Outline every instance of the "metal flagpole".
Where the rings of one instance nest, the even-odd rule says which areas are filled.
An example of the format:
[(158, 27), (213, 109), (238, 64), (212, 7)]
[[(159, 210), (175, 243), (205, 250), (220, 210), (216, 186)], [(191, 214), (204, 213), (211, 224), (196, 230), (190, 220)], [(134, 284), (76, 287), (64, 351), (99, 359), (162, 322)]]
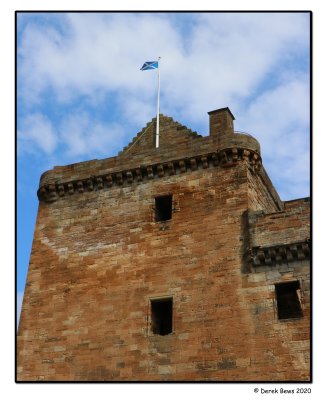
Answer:
[(159, 121), (160, 103), (160, 65), (159, 67), (160, 59), (162, 57), (158, 57), (158, 90), (157, 107), (157, 111), (156, 136), (156, 148), (160, 147), (159, 146)]

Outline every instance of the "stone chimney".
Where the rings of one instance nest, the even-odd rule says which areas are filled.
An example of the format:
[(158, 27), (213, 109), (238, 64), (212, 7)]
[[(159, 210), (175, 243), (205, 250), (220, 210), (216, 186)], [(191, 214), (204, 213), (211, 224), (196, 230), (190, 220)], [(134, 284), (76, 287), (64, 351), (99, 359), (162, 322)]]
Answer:
[(208, 112), (209, 116), (209, 132), (210, 136), (216, 137), (220, 140), (222, 137), (229, 136), (234, 134), (234, 129), (233, 120), (235, 119), (229, 108), (225, 107), (226, 108), (222, 108), (212, 111)]

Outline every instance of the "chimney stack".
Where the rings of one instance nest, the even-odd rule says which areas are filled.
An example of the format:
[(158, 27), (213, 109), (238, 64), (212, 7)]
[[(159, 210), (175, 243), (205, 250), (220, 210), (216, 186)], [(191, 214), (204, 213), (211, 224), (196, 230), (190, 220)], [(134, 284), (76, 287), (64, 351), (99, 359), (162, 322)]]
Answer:
[(225, 107), (226, 108), (222, 108), (212, 111), (208, 112), (209, 116), (209, 132), (210, 136), (216, 137), (220, 140), (222, 137), (229, 136), (234, 134), (234, 129), (233, 120), (235, 119), (229, 108)]

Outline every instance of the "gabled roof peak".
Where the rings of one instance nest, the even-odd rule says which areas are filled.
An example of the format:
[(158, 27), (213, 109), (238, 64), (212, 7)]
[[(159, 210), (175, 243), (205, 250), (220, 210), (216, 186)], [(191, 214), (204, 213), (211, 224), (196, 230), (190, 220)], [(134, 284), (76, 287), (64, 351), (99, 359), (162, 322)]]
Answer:
[[(165, 147), (173, 145), (176, 145), (181, 142), (192, 140), (203, 136), (193, 131), (184, 125), (176, 121), (171, 117), (163, 114), (159, 114), (160, 132), (160, 147)], [(151, 121), (146, 124), (145, 126), (119, 154), (120, 156), (130, 152), (135, 147), (137, 147), (137, 151), (147, 150), (155, 148), (156, 121), (157, 117), (153, 117)]]

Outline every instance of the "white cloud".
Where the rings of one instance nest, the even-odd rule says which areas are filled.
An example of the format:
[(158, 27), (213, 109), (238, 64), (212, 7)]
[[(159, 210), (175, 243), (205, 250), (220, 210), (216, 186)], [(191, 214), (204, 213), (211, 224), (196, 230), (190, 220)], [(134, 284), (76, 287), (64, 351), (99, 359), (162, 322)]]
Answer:
[[(18, 132), (18, 136), (19, 154), (28, 153), (35, 155), (42, 153), (46, 155), (49, 161), (65, 162), (69, 163), (69, 159), (77, 157), (101, 156), (113, 155), (122, 149), (126, 141), (126, 127), (115, 123), (109, 124), (102, 123), (94, 119), (85, 111), (75, 111), (60, 121), (55, 125), (45, 116), (39, 113), (29, 115), (21, 121), (21, 126)], [(60, 145), (60, 152), (57, 151)]]
[(89, 154), (98, 155), (106, 155), (112, 153), (112, 149), (115, 153), (122, 148), (125, 141), (125, 133), (122, 128), (122, 127), (117, 124), (103, 124), (91, 118), (89, 114), (85, 112), (79, 113), (75, 113), (70, 115), (62, 121), (60, 128), (60, 140), (64, 149), (65, 157), (85, 156)]
[(19, 145), (19, 152), (33, 152), (38, 149), (48, 154), (53, 153), (57, 147), (58, 141), (57, 135), (54, 129), (50, 120), (45, 116), (40, 113), (34, 113), (30, 114), (21, 120), (20, 127), (18, 131)]
[(31, 24), (25, 29), (24, 42), (20, 49), (22, 65), (21, 70), (26, 79), (21, 83), (25, 88), (25, 96), (32, 92), (34, 96), (41, 96), (44, 89), (52, 87), (60, 100), (68, 100), (74, 95), (84, 94), (89, 95), (100, 88), (113, 91), (124, 89), (134, 93), (140, 101), (152, 93), (153, 82), (151, 78), (144, 79), (144, 73), (138, 72), (142, 62), (160, 55), (162, 59), (162, 82), (164, 82), (164, 95), (172, 102), (189, 107), (193, 104), (204, 103), (213, 104), (217, 101), (229, 101), (231, 96), (249, 96), (253, 90), (286, 52), (287, 57), (296, 54), (298, 47), (308, 46), (304, 28), (305, 18), (291, 14), (280, 14), (276, 17), (272, 14), (198, 14), (198, 22), (188, 35), (182, 37), (178, 26), (164, 14), (70, 14), (62, 15), (65, 35), (53, 29)]
[(280, 194), (282, 198), (301, 197), (301, 193), (308, 196), (310, 172), (310, 146), (309, 133), (310, 117), (309, 88), (306, 82), (298, 77), (266, 92), (255, 98), (248, 107), (239, 111), (239, 119), (237, 125), (257, 138), (260, 142), (264, 164), (274, 183), (280, 186)]
[[(261, 140), (265, 143), (266, 147), (275, 146), (275, 138), (280, 139), (282, 144), (282, 137), (287, 135), (293, 126), (308, 128), (310, 121), (309, 85), (303, 80), (295, 79), (264, 92), (258, 96), (249, 104), (248, 108), (241, 111), (240, 116), (241, 123), (251, 132), (260, 136)], [(285, 146), (288, 142), (283, 142)], [(280, 145), (278, 148), (282, 150)]]
[[(304, 70), (301, 60), (308, 64), (309, 35), (308, 14), (288, 13), (192, 13), (191, 24), (187, 25), (175, 14), (104, 14), (71, 13), (59, 15), (53, 27), (35, 22), (26, 25), (20, 47), (18, 64), (20, 95), (26, 107), (32, 110), (35, 105), (47, 101), (47, 96), (51, 95), (59, 108), (63, 104), (70, 105), (82, 96), (84, 104), (78, 112), (74, 109), (68, 117), (62, 115), (61, 120), (49, 122), (43, 117), (43, 125), (34, 121), (22, 136), (26, 144), (34, 141), (40, 149), (48, 153), (55, 152), (59, 142), (64, 155), (83, 157), (108, 154), (106, 149), (121, 149), (137, 131), (128, 132), (129, 126), (142, 128), (156, 113), (155, 99), (157, 80), (156, 72), (139, 72), (142, 62), (161, 56), (161, 112), (174, 118), (203, 134), (208, 132), (207, 111), (221, 107), (229, 106), (237, 118), (236, 127), (240, 130), (246, 130), (260, 140), (264, 158), (271, 169), (277, 171), (276, 175), (284, 175), (279, 166), (284, 165), (291, 159), (297, 168), (301, 166), (288, 154), (301, 154), (307, 172), (304, 176), (305, 181), (309, 170), (307, 163), (309, 150), (309, 72)], [(87, 105), (100, 105), (106, 102), (114, 106), (108, 106), (108, 121), (101, 121), (86, 109)], [(40, 129), (46, 134), (40, 136)]]

